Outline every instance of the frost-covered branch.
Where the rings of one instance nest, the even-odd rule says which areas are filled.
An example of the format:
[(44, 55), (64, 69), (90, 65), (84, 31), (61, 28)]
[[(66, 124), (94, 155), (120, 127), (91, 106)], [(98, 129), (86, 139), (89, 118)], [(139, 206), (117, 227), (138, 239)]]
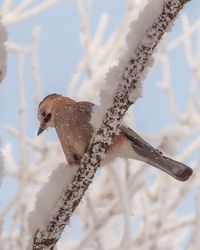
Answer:
[[(0, 18), (0, 83), (1, 83), (5, 76), (7, 68), (7, 54), (5, 46), (5, 42), (7, 38), (7, 33), (5, 28), (1, 22), (1, 15)], [(0, 187), (2, 182), (2, 181), (4, 174), (4, 163), (2, 154), (0, 149)], [(0, 234), (1, 236), (1, 231), (2, 221), (0, 218)]]
[(13, 2), (11, 1), (5, 1), (2, 7), (3, 19), (4, 23), (7, 24), (11, 24), (22, 21), (31, 17), (37, 15), (50, 7), (58, 3), (61, 0), (44, 0), (42, 3), (42, 1), (36, 5), (32, 6), (32, 5), (34, 1), (32, 0), (21, 0), (21, 2), (13, 9), (11, 9)]
[(4, 78), (6, 73), (7, 63), (6, 64), (7, 60), (7, 54), (5, 44), (5, 42), (7, 38), (7, 33), (5, 29), (5, 28), (1, 22), (1, 15), (0, 17), (0, 81), (1, 83)]
[[(188, 0), (173, 0), (169, 1), (151, 1), (147, 6), (136, 22), (132, 27), (127, 39), (128, 50), (121, 59), (119, 65), (113, 68), (107, 75), (107, 89), (102, 92), (101, 118), (102, 123), (97, 124), (98, 129), (92, 139), (87, 152), (83, 157), (81, 161), (81, 165), (71, 185), (65, 190), (52, 215), (47, 225), (43, 228), (37, 230), (33, 242), (33, 249), (53, 249), (59, 239), (64, 228), (68, 222), (73, 212), (79, 203), (88, 187), (91, 183), (97, 168), (103, 160), (115, 134), (119, 132), (119, 125), (125, 113), (132, 103), (134, 103), (140, 95), (141, 81), (148, 67), (152, 62), (151, 56), (156, 46), (159, 42), (162, 36), (170, 27), (175, 18), (184, 5)], [(105, 97), (106, 92), (110, 92), (110, 96)], [(94, 113), (93, 118), (96, 117)]]

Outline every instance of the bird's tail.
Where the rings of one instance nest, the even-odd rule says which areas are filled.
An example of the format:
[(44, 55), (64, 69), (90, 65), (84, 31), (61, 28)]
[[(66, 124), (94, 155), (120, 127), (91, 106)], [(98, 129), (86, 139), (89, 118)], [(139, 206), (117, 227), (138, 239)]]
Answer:
[(135, 153), (139, 156), (138, 159), (151, 165), (167, 173), (171, 176), (175, 178), (180, 181), (184, 181), (188, 180), (191, 175), (192, 175), (193, 171), (191, 168), (184, 164), (169, 158), (165, 156), (158, 150), (153, 147), (137, 134), (132, 130), (129, 128), (122, 126), (121, 129), (122, 132), (127, 138), (130, 142), (133, 149)]
[(153, 159), (148, 159), (147, 163), (167, 173), (173, 177), (180, 181), (184, 181), (188, 180), (190, 176), (191, 176), (193, 171), (191, 168), (184, 164), (169, 158), (163, 155), (161, 155)]

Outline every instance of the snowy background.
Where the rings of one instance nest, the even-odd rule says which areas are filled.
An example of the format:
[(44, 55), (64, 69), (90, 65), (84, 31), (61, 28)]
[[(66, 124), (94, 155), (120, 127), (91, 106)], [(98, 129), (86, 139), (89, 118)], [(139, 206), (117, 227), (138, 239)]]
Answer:
[[(27, 238), (27, 215), (32, 208), (36, 193), (45, 182), (48, 175), (65, 159), (59, 143), (55, 143), (56, 137), (55, 131), (50, 130), (37, 139), (37, 105), (43, 96), (52, 93), (61, 93), (79, 100), (88, 100), (98, 103), (99, 92), (108, 68), (116, 63), (125, 46), (124, 39), (130, 22), (135, 19), (143, 4), (143, 0), (111, 1), (52, 1), (12, 1), (4, 0), (1, 4), (2, 19), (8, 31), (8, 65), (6, 78), (0, 86), (1, 104), (0, 109), (1, 117), (0, 122), (1, 130), (2, 152), (4, 156), (5, 176), (0, 191), (1, 202), (0, 219), (4, 224), (1, 239), (2, 249), (24, 249)], [(200, 214), (199, 182), (200, 112), (199, 92), (200, 74), (200, 21), (199, 17), (200, 5), (198, 0), (190, 2), (176, 21), (171, 32), (162, 41), (156, 55), (156, 63), (145, 81), (142, 98), (134, 105), (127, 118), (127, 123), (154, 145), (173, 157), (190, 165), (195, 169), (194, 177), (187, 183), (180, 183), (152, 168), (146, 168), (143, 164), (133, 161), (116, 161), (111, 167), (100, 169), (95, 182), (91, 187), (77, 211), (59, 244), (58, 249), (103, 249), (168, 249), (199, 249), (200, 243), (197, 236), (200, 224), (199, 218)]]

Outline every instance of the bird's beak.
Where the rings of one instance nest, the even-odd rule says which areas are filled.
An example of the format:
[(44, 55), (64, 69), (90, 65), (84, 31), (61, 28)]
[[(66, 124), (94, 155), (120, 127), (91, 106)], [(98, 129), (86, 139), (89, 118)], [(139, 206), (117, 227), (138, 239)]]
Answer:
[(45, 123), (42, 123), (39, 128), (37, 134), (38, 137), (46, 128)]

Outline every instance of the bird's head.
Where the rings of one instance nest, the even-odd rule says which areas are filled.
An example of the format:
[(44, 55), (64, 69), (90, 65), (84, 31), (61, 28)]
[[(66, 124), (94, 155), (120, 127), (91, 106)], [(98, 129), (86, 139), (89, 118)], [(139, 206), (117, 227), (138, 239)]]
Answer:
[(50, 127), (54, 127), (52, 121), (53, 112), (52, 112), (55, 102), (59, 100), (62, 96), (58, 94), (51, 94), (47, 96), (46, 96), (40, 103), (38, 107), (38, 119), (40, 124), (37, 135), (40, 135), (46, 128)]

